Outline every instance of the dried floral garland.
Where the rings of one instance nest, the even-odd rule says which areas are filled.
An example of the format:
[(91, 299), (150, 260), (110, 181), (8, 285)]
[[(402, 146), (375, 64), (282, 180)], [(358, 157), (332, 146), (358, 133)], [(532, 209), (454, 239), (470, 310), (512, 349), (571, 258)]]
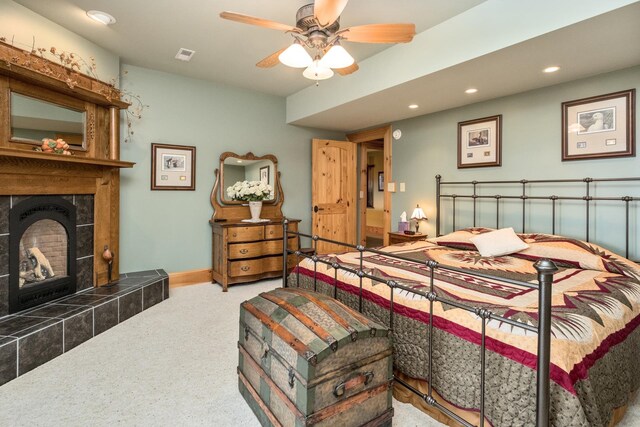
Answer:
[[(29, 51), (24, 51), (26, 55), (22, 58), (15, 56), (11, 58), (7, 65), (15, 64), (32, 69), (66, 83), (73, 90), (79, 83), (77, 73), (82, 73), (97, 80), (102, 81), (97, 74), (97, 66), (94, 57), (90, 57), (88, 62), (77, 53), (60, 50), (53, 46), (48, 49), (41, 47), (35, 47), (35, 37)], [(119, 89), (115, 86), (119, 79), (115, 78), (106, 83), (105, 87), (97, 91), (109, 101), (121, 100), (130, 104), (129, 108), (125, 109), (126, 136), (123, 142), (131, 142), (134, 133), (133, 126), (134, 120), (141, 120), (143, 111), (150, 106), (144, 104), (139, 96), (128, 91)], [(46, 56), (53, 56), (63, 69), (51, 67), (49, 60)], [(15, 46), (13, 38), (9, 44), (5, 37), (0, 37), (0, 42)]]

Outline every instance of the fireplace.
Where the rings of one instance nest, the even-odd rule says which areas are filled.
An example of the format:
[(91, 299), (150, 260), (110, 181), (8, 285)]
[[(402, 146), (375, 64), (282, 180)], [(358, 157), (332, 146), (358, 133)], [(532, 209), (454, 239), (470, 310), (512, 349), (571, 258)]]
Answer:
[(9, 218), (9, 314), (27, 309), (66, 295), (76, 293), (76, 209), (74, 205), (61, 197), (55, 196), (41, 196), (28, 198), (12, 207)]
[(0, 317), (12, 313), (16, 313), (62, 296), (94, 286), (94, 196), (90, 194), (78, 194), (74, 195), (26, 195), (0, 196)]

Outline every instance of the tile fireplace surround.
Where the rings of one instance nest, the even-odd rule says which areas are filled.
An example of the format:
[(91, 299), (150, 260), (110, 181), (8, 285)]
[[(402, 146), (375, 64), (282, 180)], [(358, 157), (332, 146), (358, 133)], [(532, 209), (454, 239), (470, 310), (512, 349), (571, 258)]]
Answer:
[(169, 280), (165, 270), (150, 270), (120, 275), (119, 283), (111, 286), (89, 288), (28, 310), (0, 318), (0, 385), (5, 383), (47, 362), (97, 335), (164, 300), (169, 297)]

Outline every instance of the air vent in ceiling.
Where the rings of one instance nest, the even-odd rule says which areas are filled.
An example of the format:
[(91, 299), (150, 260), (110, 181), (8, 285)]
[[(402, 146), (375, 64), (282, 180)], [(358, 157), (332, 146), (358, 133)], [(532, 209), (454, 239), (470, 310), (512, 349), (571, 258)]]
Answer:
[(184, 61), (190, 61), (195, 52), (196, 51), (184, 48), (180, 48), (178, 52), (175, 57), (176, 59)]

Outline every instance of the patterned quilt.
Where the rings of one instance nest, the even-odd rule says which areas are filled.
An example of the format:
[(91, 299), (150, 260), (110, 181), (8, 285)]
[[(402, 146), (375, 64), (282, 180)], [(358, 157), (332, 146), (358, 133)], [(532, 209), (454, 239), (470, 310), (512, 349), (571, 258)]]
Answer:
[[(468, 238), (491, 229), (474, 228), (459, 231), (436, 239), (384, 247), (381, 251), (400, 254), (416, 261), (408, 262), (369, 252), (364, 253), (364, 268), (370, 274), (397, 281), (406, 286), (427, 291), (429, 286), (427, 260), (434, 260), (442, 264), (537, 284), (537, 274), (533, 264), (541, 258), (551, 258), (560, 269), (554, 276), (552, 299), (551, 382), (551, 426), (608, 426), (614, 408), (626, 405), (629, 397), (640, 385), (640, 327), (640, 266), (596, 245), (565, 237), (542, 234), (519, 234), (520, 238), (529, 245), (528, 249), (508, 256), (482, 257)], [(485, 415), (491, 424), (497, 426), (535, 425), (535, 377), (537, 334), (493, 320), (487, 323), (487, 366), (485, 392)], [(479, 408), (481, 322), (476, 314), (437, 301), (434, 305), (434, 362), (432, 385), (449, 403), (460, 408), (474, 410)], [(482, 308), (511, 319), (537, 326), (538, 292), (497, 280), (483, 280), (468, 274), (435, 269), (435, 290), (440, 296)], [(429, 300), (412, 293), (396, 290), (394, 294), (394, 366), (411, 377), (428, 379)], [(315, 272), (312, 260), (304, 259), (289, 277), (289, 285), (313, 288), (315, 275), (318, 291), (332, 295), (336, 286), (338, 299), (357, 309), (360, 278), (356, 275), (318, 263)], [(390, 290), (386, 285), (363, 279), (363, 313), (389, 326)], [(359, 253), (331, 254), (323, 258), (357, 269), (359, 265)]]

